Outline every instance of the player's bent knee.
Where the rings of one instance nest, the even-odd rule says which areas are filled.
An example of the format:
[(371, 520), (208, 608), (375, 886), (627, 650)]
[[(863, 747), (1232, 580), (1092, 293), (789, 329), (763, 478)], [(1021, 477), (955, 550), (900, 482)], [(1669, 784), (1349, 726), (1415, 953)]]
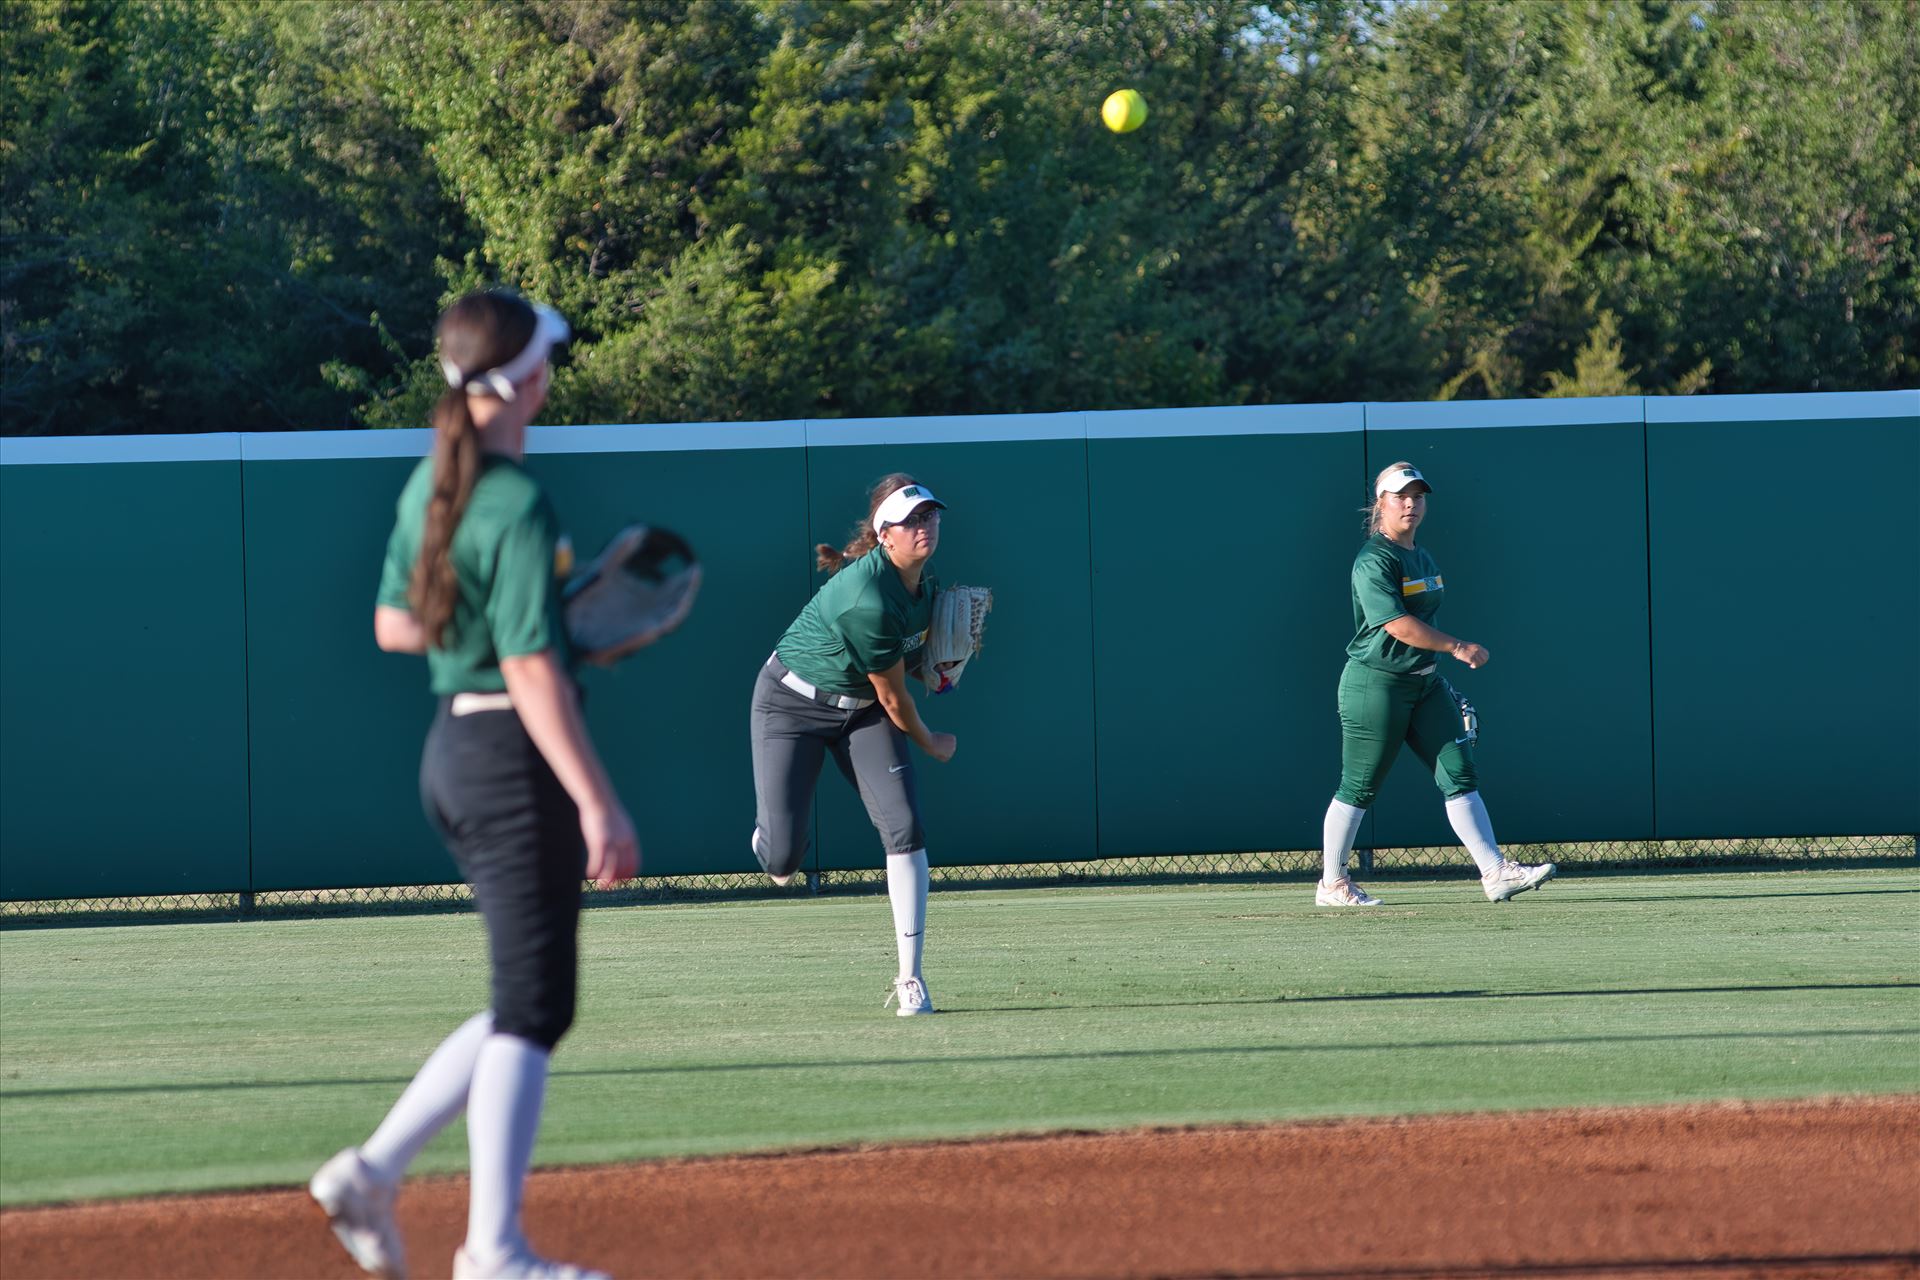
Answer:
[(1451, 799), (1470, 794), (1479, 789), (1476, 769), (1473, 760), (1463, 752), (1458, 754), (1443, 752), (1435, 769), (1435, 782), (1446, 798)]
[(548, 1008), (520, 1011), (509, 1014), (496, 1013), (494, 1029), (496, 1033), (514, 1035), (550, 1051), (554, 1049), (570, 1028), (575, 1017), (575, 1001), (567, 999)]
[(807, 844), (805, 837), (790, 837), (782, 841), (773, 841), (762, 828), (756, 826), (752, 834), (751, 845), (755, 858), (769, 876), (786, 877), (796, 873), (804, 860)]
[(1373, 788), (1362, 789), (1343, 785), (1335, 793), (1334, 798), (1342, 803), (1358, 809), (1370, 809), (1377, 796), (1377, 789)]

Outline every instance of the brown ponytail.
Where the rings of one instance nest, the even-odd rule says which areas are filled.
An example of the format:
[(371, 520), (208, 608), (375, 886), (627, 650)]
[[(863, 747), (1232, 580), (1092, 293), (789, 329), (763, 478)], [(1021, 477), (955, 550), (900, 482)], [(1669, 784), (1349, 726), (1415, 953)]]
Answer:
[[(444, 649), (458, 596), (458, 582), (451, 556), (451, 545), (480, 473), (482, 454), (480, 435), (469, 409), (467, 391), (452, 387), (437, 401), (431, 418), (435, 433), (432, 480), (420, 547), (408, 589), (409, 607), (422, 627), (429, 647)], [(525, 348), (534, 333), (536, 318), (531, 306), (510, 294), (481, 291), (464, 296), (442, 313), (437, 330), (440, 357), (466, 376), (499, 366)]]
[(913, 476), (903, 473), (894, 473), (881, 478), (870, 491), (867, 518), (854, 529), (852, 539), (842, 548), (836, 549), (829, 543), (818, 543), (815, 548), (817, 568), (830, 573), (836, 573), (848, 563), (870, 553), (879, 543), (879, 535), (873, 527), (873, 517), (887, 497), (898, 489), (918, 483)]
[(480, 469), (479, 433), (472, 420), (464, 390), (449, 389), (437, 402), (432, 417), (435, 434), (432, 486), (426, 512), (422, 540), (408, 590), (409, 605), (422, 626), (429, 646), (442, 649), (459, 590), (450, 552), (452, 540), (470, 498)]

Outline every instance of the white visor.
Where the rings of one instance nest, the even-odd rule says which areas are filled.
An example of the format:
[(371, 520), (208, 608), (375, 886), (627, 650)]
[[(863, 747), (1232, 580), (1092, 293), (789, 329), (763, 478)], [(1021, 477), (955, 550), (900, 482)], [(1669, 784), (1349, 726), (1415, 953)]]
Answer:
[(902, 523), (920, 505), (929, 503), (938, 508), (945, 509), (946, 504), (940, 501), (924, 485), (914, 484), (897, 489), (886, 498), (875, 512), (872, 523), (876, 534), (882, 532), (887, 525)]
[(466, 377), (455, 363), (443, 355), (440, 362), (449, 388), (464, 389), (468, 394), (481, 395), (491, 394), (509, 403), (515, 399), (515, 386), (529, 377), (548, 356), (553, 346), (570, 339), (570, 326), (557, 310), (540, 303), (531, 303), (536, 316), (536, 327), (525, 348), (510, 360), (495, 368)]
[(1418, 470), (1408, 466), (1393, 469), (1382, 476), (1376, 485), (1376, 496), (1389, 493), (1399, 493), (1415, 483), (1424, 485), (1430, 493), (1433, 487)]

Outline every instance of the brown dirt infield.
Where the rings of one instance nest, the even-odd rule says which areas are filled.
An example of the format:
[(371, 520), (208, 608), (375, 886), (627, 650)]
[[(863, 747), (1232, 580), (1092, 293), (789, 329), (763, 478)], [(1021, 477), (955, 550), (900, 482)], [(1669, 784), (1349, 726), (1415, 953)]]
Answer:
[[(550, 1170), (533, 1176), (525, 1211), (535, 1245), (621, 1276), (1052, 1276), (1577, 1277), (1920, 1276), (1920, 1096), (1785, 1103), (1495, 1114), (1056, 1136)], [(0, 1213), (0, 1275), (10, 1280), (68, 1277), (357, 1277), (302, 1192), (287, 1190), (14, 1210)], [(464, 1224), (465, 1179), (446, 1177), (411, 1182), (398, 1207), (417, 1278), (445, 1277)]]

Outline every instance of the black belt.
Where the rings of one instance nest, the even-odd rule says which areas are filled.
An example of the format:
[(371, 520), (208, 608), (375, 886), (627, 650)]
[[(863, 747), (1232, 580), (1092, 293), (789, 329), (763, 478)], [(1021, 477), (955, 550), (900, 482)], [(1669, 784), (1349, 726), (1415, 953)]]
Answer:
[(821, 689), (795, 674), (784, 665), (776, 653), (770, 656), (767, 665), (775, 674), (779, 683), (813, 701), (840, 710), (858, 710), (873, 705), (876, 699), (837, 694)]

